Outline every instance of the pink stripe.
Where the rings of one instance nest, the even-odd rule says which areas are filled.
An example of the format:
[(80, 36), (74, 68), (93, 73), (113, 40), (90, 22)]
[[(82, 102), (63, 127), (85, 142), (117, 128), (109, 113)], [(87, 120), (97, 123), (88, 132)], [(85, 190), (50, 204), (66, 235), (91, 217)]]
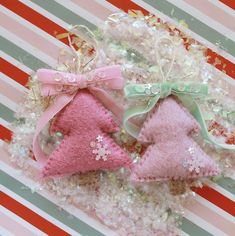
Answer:
[(4, 95), (5, 96), (11, 100), (16, 103), (19, 103), (23, 101), (23, 97), (24, 93), (21, 91), (12, 86), (11, 86), (7, 83), (3, 81), (0, 78), (0, 94)]
[(87, 1), (81, 0), (70, 0), (80, 7), (86, 10), (92, 14), (98, 17), (103, 20), (105, 20), (111, 13), (112, 15), (112, 11), (104, 7), (96, 2), (92, 0)]
[(186, 2), (190, 5), (194, 7), (206, 15), (210, 17), (214, 20), (222, 24), (226, 27), (234, 31), (235, 31), (235, 17), (232, 16), (228, 14), (222, 9), (209, 2), (208, 0), (199, 0), (195, 1), (189, 0), (183, 0)]
[(205, 206), (200, 203), (196, 201), (194, 203), (189, 205), (190, 206), (186, 206), (187, 209), (192, 212), (196, 215), (203, 219), (212, 225), (229, 235), (233, 235), (233, 234), (235, 231), (235, 225), (224, 218), (218, 214), (214, 211), (211, 210)]
[[(14, 34), (25, 41), (30, 43), (33, 46), (40, 50), (46, 54), (51, 56), (52, 57), (57, 59), (59, 54), (59, 48), (55, 45), (53, 44), (49, 41), (35, 33), (26, 27), (25, 25), (21, 24), (5, 14), (1, 12), (0, 13), (0, 21), (2, 26), (4, 26)], [(50, 37), (49, 34), (48, 37)]]
[(31, 236), (38, 235), (33, 232), (24, 227), (24, 226), (17, 222), (13, 219), (3, 213), (1, 213), (0, 218), (0, 225), (8, 231), (14, 235)]

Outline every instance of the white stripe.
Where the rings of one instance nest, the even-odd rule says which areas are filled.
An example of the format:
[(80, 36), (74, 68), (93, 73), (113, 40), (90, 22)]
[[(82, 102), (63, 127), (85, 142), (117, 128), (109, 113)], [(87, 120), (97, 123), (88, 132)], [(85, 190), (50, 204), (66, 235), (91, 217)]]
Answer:
[[(222, 3), (218, 0), (208, 0), (208, 1), (224, 11), (228, 14), (229, 14), (234, 17), (235, 17), (235, 11), (226, 5)], [(230, 0), (233, 1), (235, 0)]]
[(235, 201), (235, 195), (231, 193), (219, 185), (213, 182), (208, 180), (209, 186), (225, 196), (233, 201)]
[(13, 234), (4, 228), (0, 226), (0, 236), (17, 236)]
[(235, 224), (235, 218), (233, 217), (231, 217), (231, 215), (225, 211), (214, 204), (213, 204), (200, 196), (197, 193), (195, 197), (195, 198), (197, 202), (201, 203), (204, 206), (208, 208), (212, 211), (216, 213), (225, 219), (233, 224)]
[(16, 103), (12, 101), (8, 98), (1, 94), (0, 95), (0, 103), (4, 104), (6, 106), (13, 111), (14, 111), (16, 112), (18, 107), (18, 103), (17, 105)]
[(29, 0), (21, 0), (19, 1), (31, 8), (44, 16), (57, 24), (66, 29), (68, 29), (69, 25), (69, 24), (49, 12), (42, 8), (38, 5), (34, 3)]
[(77, 15), (85, 19), (93, 24), (97, 25), (96, 26), (100, 25), (103, 21), (99, 18), (82, 8), (72, 2), (68, 0), (67, 1), (61, 0), (56, 0), (59, 4), (68, 9)]
[(28, 90), (27, 88), (17, 82), (1, 72), (0, 73), (0, 80), (12, 87), (13, 87), (18, 90), (22, 92), (22, 93), (26, 93)]
[[(22, 25), (22, 27), (25, 27), (43, 38), (56, 46), (56, 47), (65, 49), (69, 49), (69, 47), (54, 37), (37, 27), (33, 24), (23, 18), (11, 11), (9, 9), (2, 6), (2, 8), (0, 5), (0, 12), (1, 12), (6, 15), (13, 19)], [(55, 56), (57, 55), (53, 55), (51, 56)]]
[(13, 130), (9, 122), (6, 121), (0, 117), (0, 125), (1, 125), (12, 131)]
[(174, 25), (183, 32), (184, 32), (192, 37), (202, 44), (213, 50), (213, 51), (229, 60), (234, 63), (235, 63), (235, 57), (234, 57), (220, 48), (208, 41), (206, 39), (192, 31), (184, 27), (178, 22), (169, 17), (163, 13), (159, 11), (153, 7), (146, 3), (141, 0), (132, 0), (132, 2), (133, 2), (144, 8), (150, 12), (161, 17), (161, 19)]
[(191, 212), (186, 209), (185, 210), (185, 217), (195, 224), (199, 226), (200, 227), (213, 235), (220, 236), (230, 236), (226, 234), (225, 233), (209, 223), (203, 219)]
[[(23, 40), (9, 31), (4, 28), (0, 26), (1, 35), (5, 38), (10, 41), (14, 44), (18, 45), (27, 52), (28, 52), (35, 57), (36, 57), (42, 61), (48, 64), (52, 67), (56, 65), (58, 61), (53, 58), (40, 51), (36, 48), (27, 42)], [(30, 40), (29, 41), (30, 43)]]
[(230, 177), (231, 178), (234, 180), (235, 180), (235, 173), (234, 170)]
[[(18, 216), (12, 212), (10, 211), (6, 208), (2, 206), (0, 206), (0, 211), (2, 214), (7, 216), (19, 224), (33, 233), (37, 235), (44, 236), (48, 235), (46, 234), (34, 226), (32, 225), (28, 222)], [(2, 185), (1, 188), (3, 187), (4, 188)]]
[[(75, 236), (81, 236), (81, 235), (65, 225), (56, 219), (46, 213), (37, 207), (21, 197), (13, 192), (7, 188), (1, 185), (0, 186), (2, 191), (28, 208), (33, 211), (40, 215), (42, 217), (49, 221), (53, 224), (64, 230), (69, 233)], [(36, 185), (35, 184), (34, 181), (32, 184)], [(18, 178), (17, 179), (18, 181)]]
[(98, 3), (107, 9), (113, 12), (120, 12), (120, 9), (113, 5), (107, 1), (101, 0), (93, 0)]
[[(66, 206), (62, 205), (58, 205), (59, 199), (51, 193), (44, 189), (43, 191), (36, 192), (39, 194), (60, 207), (73, 215), (82, 221), (90, 225), (95, 229), (108, 236), (117, 236), (117, 234), (102, 224), (98, 221), (92, 218), (82, 211), (73, 205), (69, 204), (66, 204)], [(30, 179), (25, 176), (23, 176), (21, 171), (16, 171), (16, 169), (15, 169), (1, 161), (0, 162), (0, 168), (9, 175), (21, 182), (23, 184), (30, 188), (31, 186), (35, 186), (37, 183)], [(51, 222), (55, 222), (56, 220), (56, 225), (58, 225), (61, 229), (61, 227), (58, 223), (58, 221), (51, 216), (41, 210), (35, 206), (28, 202), (25, 202), (24, 205), (28, 204), (29, 208), (33, 210), (34, 211), (39, 211), (41, 216), (47, 219), (52, 219)], [(27, 201), (22, 198), (22, 202)], [(17, 197), (21, 198), (20, 196)], [(65, 231), (69, 232), (68, 230)]]
[(209, 17), (197, 9), (193, 7), (186, 2), (182, 0), (167, 0), (167, 1), (180, 8), (184, 11), (191, 15), (200, 21), (206, 24), (218, 32), (222, 34), (228, 38), (233, 39), (231, 40), (235, 41), (235, 32), (227, 28), (219, 22), (219, 18), (217, 22), (213, 19)]
[(23, 71), (28, 74), (30, 74), (34, 71), (33, 70), (29, 68), (20, 62), (18, 61), (14, 58), (4, 52), (0, 50), (0, 57), (2, 57), (7, 61), (11, 63), (13, 65), (17, 67)]

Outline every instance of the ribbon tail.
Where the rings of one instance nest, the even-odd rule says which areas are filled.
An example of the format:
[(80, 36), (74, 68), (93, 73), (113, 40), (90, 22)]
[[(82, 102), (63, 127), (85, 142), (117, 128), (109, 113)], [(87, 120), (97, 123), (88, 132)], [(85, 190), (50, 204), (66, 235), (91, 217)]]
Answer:
[(220, 148), (230, 150), (235, 150), (235, 145), (223, 144), (216, 142), (209, 133), (207, 127), (206, 123), (204, 119), (201, 111), (199, 106), (195, 100), (187, 98), (187, 96), (180, 96), (179, 98), (183, 103), (189, 110), (194, 117), (200, 125), (201, 129), (201, 134), (204, 139), (209, 143), (214, 145), (218, 148)]
[(96, 98), (102, 102), (102, 106), (103, 105), (115, 115), (118, 120), (119, 124), (123, 123), (122, 122), (122, 119), (124, 111), (123, 107), (117, 104), (116, 103), (114, 99), (107, 93), (103, 90), (95, 87), (90, 87), (89, 90)]
[(131, 123), (131, 119), (141, 115), (146, 114), (153, 109), (153, 108), (157, 103), (160, 98), (160, 96), (156, 95), (150, 99), (147, 105), (134, 107), (135, 108), (130, 108), (126, 110), (123, 116), (123, 125), (125, 130), (132, 136), (137, 139), (140, 131), (140, 128), (132, 122)]
[(39, 161), (39, 163), (43, 165), (46, 162), (47, 158), (43, 151), (42, 150), (39, 144), (39, 136), (41, 132), (52, 118), (59, 112), (74, 98), (75, 94), (71, 95), (66, 95), (62, 94), (64, 95), (57, 96), (55, 101), (54, 104), (49, 107), (48, 108), (42, 115), (39, 119), (37, 123), (37, 124), (33, 139), (33, 152), (37, 161)]

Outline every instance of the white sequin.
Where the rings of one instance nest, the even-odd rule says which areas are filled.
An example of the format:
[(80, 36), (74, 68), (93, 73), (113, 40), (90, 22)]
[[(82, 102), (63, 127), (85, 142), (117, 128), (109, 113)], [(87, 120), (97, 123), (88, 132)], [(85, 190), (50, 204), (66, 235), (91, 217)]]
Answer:
[(99, 135), (96, 137), (97, 142), (102, 142), (103, 140), (103, 136)]
[(95, 149), (91, 152), (94, 154), (96, 154), (96, 158), (94, 159), (99, 160), (103, 159), (101, 160), (106, 161), (108, 157), (111, 153), (110, 149), (109, 151), (108, 149), (108, 145), (106, 144), (102, 145), (104, 144), (99, 143), (96, 145), (96, 149)]

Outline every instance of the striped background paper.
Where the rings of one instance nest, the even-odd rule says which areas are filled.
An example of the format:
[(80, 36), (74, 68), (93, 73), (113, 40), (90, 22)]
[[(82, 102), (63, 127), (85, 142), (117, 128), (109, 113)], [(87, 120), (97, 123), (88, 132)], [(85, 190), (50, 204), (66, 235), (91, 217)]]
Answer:
[[(52, 67), (56, 64), (58, 53), (60, 48), (68, 47), (65, 41), (56, 39), (55, 35), (65, 31), (72, 24), (83, 24), (94, 30), (109, 14), (118, 11), (127, 11), (131, 9), (141, 10), (145, 13), (150, 12), (159, 16), (163, 19), (171, 22), (207, 47), (208, 63), (224, 74), (224, 78), (231, 83), (231, 87), (235, 90), (235, 0), (112, 0), (106, 1), (100, 0), (0, 0), (0, 49), (1, 60), (0, 83), (0, 167), (0, 182), (1, 186), (0, 199), (0, 235), (6, 236), (51, 235), (55, 236), (78, 235), (86, 236), (117, 235), (111, 230), (104, 226), (83, 212), (77, 207), (67, 206), (62, 209), (57, 205), (58, 199), (46, 191), (33, 191), (28, 187), (36, 181), (26, 177), (10, 163), (8, 155), (2, 146), (6, 142), (11, 140), (12, 133), (10, 124), (14, 119), (14, 113), (23, 95), (27, 90), (26, 84), (30, 73), (41, 67)], [(185, 207), (185, 216), (180, 231), (181, 235), (202, 236), (217, 235), (215, 236), (235, 235), (235, 170), (231, 177), (224, 178), (201, 189), (196, 189), (196, 205)], [(37, 167), (33, 160), (31, 164), (32, 172), (37, 172)], [(182, 20), (188, 25), (187, 29), (177, 23)]]

